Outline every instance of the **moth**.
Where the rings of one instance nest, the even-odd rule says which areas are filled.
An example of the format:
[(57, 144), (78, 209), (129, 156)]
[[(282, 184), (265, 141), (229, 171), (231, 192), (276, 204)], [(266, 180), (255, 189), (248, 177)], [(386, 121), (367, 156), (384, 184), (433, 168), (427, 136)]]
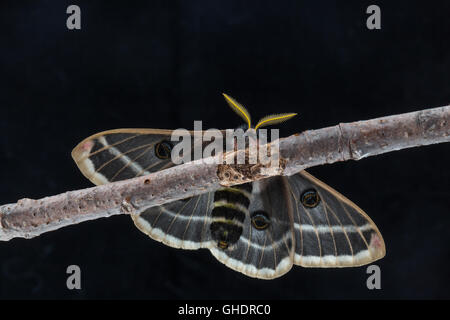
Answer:
[[(384, 241), (377, 227), (365, 212), (345, 197), (304, 170), (292, 176), (277, 176), (229, 187), (223, 187), (215, 191), (154, 207), (142, 209), (131, 217), (138, 229), (153, 239), (175, 248), (190, 249), (206, 248), (221, 262), (230, 268), (251, 277), (263, 279), (272, 279), (284, 275), (294, 265), (306, 267), (349, 267), (365, 265), (385, 256)], [(171, 139), (172, 130), (146, 129), (118, 129), (98, 133), (85, 139), (73, 149), (72, 156), (83, 175), (96, 185), (137, 177), (174, 166), (171, 160), (171, 152), (176, 144)], [(244, 106), (228, 95), (224, 94), (227, 103), (245, 122), (247, 129), (258, 130), (262, 127), (279, 123), (292, 118), (295, 114), (278, 114), (265, 117), (252, 127), (250, 114)]]

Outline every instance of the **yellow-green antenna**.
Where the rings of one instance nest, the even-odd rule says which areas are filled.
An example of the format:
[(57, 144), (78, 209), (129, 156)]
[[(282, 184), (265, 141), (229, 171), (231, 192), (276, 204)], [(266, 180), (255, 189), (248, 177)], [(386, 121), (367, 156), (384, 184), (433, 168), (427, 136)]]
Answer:
[(251, 127), (251, 119), (250, 114), (244, 106), (243, 106), (233, 98), (224, 93), (222, 93), (226, 101), (231, 108), (242, 118), (246, 121), (248, 125), (248, 129), (252, 128)]
[(270, 115), (266, 116), (259, 120), (259, 121), (255, 127), (255, 130), (259, 129), (258, 128), (266, 126), (280, 123), (288, 120), (298, 114), (296, 113), (281, 113), (283, 114), (278, 114)]

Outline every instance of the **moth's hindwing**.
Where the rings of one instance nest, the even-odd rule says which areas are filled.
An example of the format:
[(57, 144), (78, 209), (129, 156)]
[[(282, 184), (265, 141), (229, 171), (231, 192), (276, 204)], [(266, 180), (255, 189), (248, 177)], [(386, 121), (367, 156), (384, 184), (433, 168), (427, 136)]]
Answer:
[(97, 185), (132, 178), (139, 176), (144, 175), (173, 166), (170, 156), (170, 151), (174, 144), (170, 140), (172, 130), (144, 129), (118, 129), (102, 132), (94, 135), (84, 140), (75, 147), (72, 152), (72, 156), (82, 173), (92, 182)]
[(290, 201), (287, 186), (282, 177), (275, 177), (253, 182), (251, 190), (251, 200), (245, 213), (245, 218), (242, 223), (242, 233), (237, 242), (223, 249), (216, 245), (210, 248), (213, 255), (220, 261), (229, 267), (248, 276), (264, 279), (270, 279), (278, 277), (289, 271), (293, 265), (294, 247), (294, 237), (292, 227), (292, 223), (289, 205)]
[(149, 208), (136, 215), (131, 216), (137, 228), (155, 240), (162, 242), (167, 245), (172, 247), (186, 249), (193, 249), (206, 248), (212, 246), (210, 229), (211, 217), (211, 212), (213, 201), (213, 193), (206, 193), (199, 196), (189, 198), (169, 203), (162, 206)]
[(292, 206), (289, 210), (290, 199), (286, 182), (280, 176), (269, 179), (232, 187), (219, 189), (214, 193), (208, 193), (194, 198), (173, 202), (160, 207), (150, 208), (133, 217), (134, 222), (139, 229), (154, 239), (172, 247), (190, 249), (208, 248), (217, 259), (232, 269), (243, 273), (248, 276), (264, 279), (270, 279), (278, 277), (289, 271), (292, 266), (294, 257), (294, 236), (292, 226)]
[(294, 263), (306, 267), (343, 267), (358, 266), (370, 263), (381, 258), (385, 255), (385, 246), (384, 241), (377, 227), (366, 213), (349, 200), (325, 184), (304, 171), (288, 178), (292, 197), (294, 201), (294, 228), (296, 244)]

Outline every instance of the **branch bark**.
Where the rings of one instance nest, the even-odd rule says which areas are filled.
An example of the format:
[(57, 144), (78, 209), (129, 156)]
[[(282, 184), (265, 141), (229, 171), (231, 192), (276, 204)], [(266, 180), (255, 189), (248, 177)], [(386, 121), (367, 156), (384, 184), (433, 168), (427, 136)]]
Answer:
[(341, 123), (335, 126), (314, 130), (309, 130), (280, 140), (280, 166), (274, 167), (216, 164), (198, 160), (145, 176), (81, 190), (71, 191), (65, 193), (36, 200), (24, 198), (15, 203), (0, 206), (0, 240), (7, 241), (15, 237), (30, 238), (66, 226), (86, 221), (119, 214), (130, 214), (142, 208), (161, 205), (165, 203), (214, 190), (223, 185), (233, 185), (265, 178), (276, 175), (290, 175), (310, 167), (339, 161), (354, 160), (402, 149), (450, 141), (450, 106), (443, 107), (350, 123)]

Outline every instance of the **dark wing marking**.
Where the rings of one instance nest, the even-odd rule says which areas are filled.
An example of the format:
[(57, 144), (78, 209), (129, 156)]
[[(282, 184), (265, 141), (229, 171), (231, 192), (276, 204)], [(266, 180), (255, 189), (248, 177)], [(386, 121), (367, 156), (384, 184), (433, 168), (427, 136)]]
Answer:
[[(264, 279), (270, 279), (278, 277), (284, 274), (290, 270), (293, 264), (294, 248), (294, 236), (292, 228), (292, 206), (289, 210), (291, 200), (288, 195), (288, 190), (284, 178), (280, 177), (274, 177), (254, 182), (250, 204), (248, 212), (243, 223), (243, 231), (241, 236), (235, 244), (226, 249), (221, 249), (216, 246), (210, 248), (211, 252), (218, 260), (234, 270), (241, 272), (248, 276)], [(269, 226), (263, 229), (258, 229), (253, 225), (252, 220), (258, 213), (266, 215), (269, 222)]]
[[(383, 239), (378, 229), (371, 219), (362, 210), (349, 200), (325, 184), (304, 171), (288, 178), (291, 194), (294, 200), (294, 229), (296, 240), (296, 248), (294, 263), (306, 267), (338, 267), (357, 266), (367, 264), (379, 259), (385, 255), (385, 247)], [(308, 189), (312, 192), (316, 191), (320, 199), (315, 207), (313, 199), (311, 203), (302, 204), (302, 197)]]
[(209, 229), (209, 225), (211, 220), (211, 212), (213, 204), (213, 193), (207, 193), (194, 197), (169, 203), (162, 206), (149, 208), (136, 215), (131, 216), (137, 228), (155, 240), (162, 242), (167, 245), (175, 248), (192, 249), (207, 248), (212, 245)]

